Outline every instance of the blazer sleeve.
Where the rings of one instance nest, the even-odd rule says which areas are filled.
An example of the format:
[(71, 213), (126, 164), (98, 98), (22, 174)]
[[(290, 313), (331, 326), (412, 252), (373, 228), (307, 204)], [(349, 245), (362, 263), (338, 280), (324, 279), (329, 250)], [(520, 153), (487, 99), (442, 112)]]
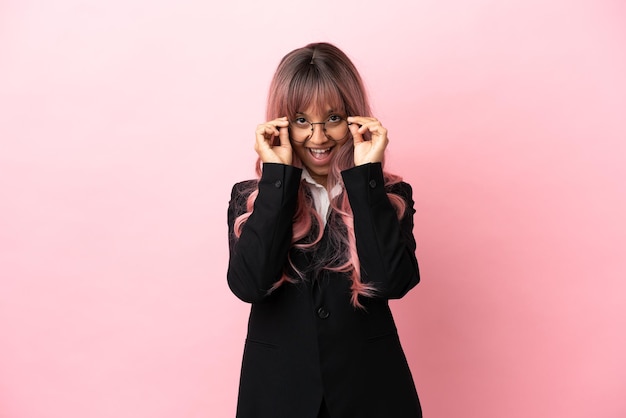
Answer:
[[(413, 216), (415, 212), (411, 186), (403, 182), (393, 185), (391, 191), (385, 188), (381, 163), (372, 163), (354, 167), (342, 172), (344, 184), (353, 213), (357, 251), (361, 265), (362, 279), (364, 283), (373, 283), (377, 290), (376, 297), (390, 299), (401, 298), (420, 281), (418, 265), (415, 254), (416, 244), (413, 232)], [(404, 198), (407, 209), (400, 220), (387, 195), (387, 190)]]
[[(242, 228), (240, 238), (234, 235), (234, 220), (245, 211), (245, 202), (249, 194), (243, 195), (246, 188), (242, 182), (233, 187), (228, 210), (229, 243), (230, 255), (227, 276), (229, 287), (236, 296), (247, 303), (259, 302), (265, 298), (273, 284), (281, 278), (291, 244), (293, 219), (302, 170), (289, 165), (266, 163), (263, 167), (262, 175), (258, 183), (258, 193), (252, 212)], [(249, 193), (251, 187), (247, 187)]]

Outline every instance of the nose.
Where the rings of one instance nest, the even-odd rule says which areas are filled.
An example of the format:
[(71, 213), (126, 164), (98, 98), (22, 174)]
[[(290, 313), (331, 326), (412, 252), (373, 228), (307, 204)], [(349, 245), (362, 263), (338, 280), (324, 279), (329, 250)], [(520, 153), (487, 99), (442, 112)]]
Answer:
[(309, 140), (309, 142), (316, 144), (322, 144), (328, 141), (328, 139), (324, 131), (325, 125), (322, 123), (315, 123), (313, 124), (312, 125), (312, 131), (311, 136)]

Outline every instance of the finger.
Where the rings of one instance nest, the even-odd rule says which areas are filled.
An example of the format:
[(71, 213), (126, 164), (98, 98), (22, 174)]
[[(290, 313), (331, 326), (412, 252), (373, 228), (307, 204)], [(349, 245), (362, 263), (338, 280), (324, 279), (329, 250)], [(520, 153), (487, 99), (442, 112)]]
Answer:
[(291, 145), (289, 139), (289, 132), (288, 127), (280, 127), (279, 131), (279, 135), (280, 145), (284, 147), (291, 147)]
[(387, 135), (387, 129), (383, 127), (381, 123), (378, 121), (371, 121), (361, 126), (358, 130), (364, 133), (368, 131), (379, 136), (384, 137)]
[(387, 130), (384, 126), (379, 123), (381, 122), (375, 122), (377, 123), (373, 123), (366, 125), (368, 130), (372, 133), (375, 134), (382, 136), (382, 137), (387, 136)]
[(270, 146), (274, 146), (274, 139), (280, 135), (279, 131), (280, 127), (277, 127), (273, 122), (269, 122), (265, 124), (259, 125), (256, 132), (257, 140), (266, 143)]
[(377, 119), (372, 117), (367, 117), (355, 116), (353, 117), (348, 117), (347, 119), (349, 123), (355, 124), (359, 124), (359, 133), (363, 134), (368, 131), (374, 133), (379, 132), (386, 135), (386, 130), (383, 128), (381, 123)]
[(273, 120), (269, 122), (268, 123), (275, 127), (279, 128), (284, 127), (288, 127), (289, 125), (289, 121), (287, 117), (282, 117)]
[(264, 139), (269, 139), (268, 136), (270, 137), (279, 134), (278, 130), (272, 125), (268, 123), (264, 124), (262, 124), (257, 126), (256, 132), (257, 138), (261, 137)]
[(377, 120), (376, 118), (367, 116), (360, 116), (356, 115), (354, 116), (349, 116), (347, 119), (348, 121), (352, 123), (353, 122), (361, 124), (364, 123), (375, 120)]
[(350, 132), (352, 133), (354, 144), (358, 144), (364, 141), (364, 139), (361, 132), (360, 134), (360, 127), (357, 123), (353, 123), (349, 125)]
[(287, 127), (289, 124), (287, 117), (282, 117), (264, 123), (257, 126), (257, 130), (260, 130), (261, 128), (268, 129), (275, 129), (278, 133), (277, 128), (282, 127)]
[(377, 119), (372, 117), (355, 116), (351, 116), (347, 118), (348, 123), (357, 124), (361, 126), (371, 122), (377, 121)]

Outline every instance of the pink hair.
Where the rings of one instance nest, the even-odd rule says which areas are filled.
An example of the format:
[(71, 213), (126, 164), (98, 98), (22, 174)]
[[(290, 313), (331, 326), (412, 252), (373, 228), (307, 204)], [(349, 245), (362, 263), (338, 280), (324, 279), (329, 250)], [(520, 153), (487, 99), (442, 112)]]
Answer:
[[(323, 109), (328, 106), (347, 115), (371, 116), (371, 112), (361, 77), (351, 61), (341, 50), (328, 43), (314, 43), (293, 51), (282, 59), (271, 83), (267, 105), (267, 121), (286, 115), (291, 119), (296, 113), (308, 108)], [(351, 302), (353, 306), (363, 308), (358, 296), (371, 297), (376, 294), (376, 287), (361, 280), (360, 263), (356, 247), (353, 214), (346, 192), (342, 193), (331, 201), (331, 208), (338, 217), (331, 216), (328, 232), (328, 240), (340, 251), (330, 251), (318, 264), (323, 269), (347, 274), (351, 281)], [(293, 219), (292, 247), (303, 251), (312, 250), (323, 236), (322, 222), (307, 192), (307, 187), (299, 187), (296, 209)], [(341, 171), (354, 167), (353, 143), (349, 139), (338, 151), (331, 162), (326, 188), (330, 191), (335, 184), (342, 184)], [(297, 269), (290, 257), (281, 277), (270, 289), (270, 293), (286, 282), (292, 283), (305, 279), (306, 275)], [(235, 220), (235, 235), (239, 237), (243, 226), (253, 210), (253, 205), (258, 193), (258, 188), (249, 195), (246, 211)], [(388, 193), (389, 198), (397, 213), (398, 218), (403, 217), (406, 207), (404, 200), (396, 194)], [(384, 171), (385, 187), (402, 181), (400, 177)], [(293, 154), (293, 166), (302, 167), (302, 162)], [(261, 162), (257, 159), (257, 175), (261, 176)]]

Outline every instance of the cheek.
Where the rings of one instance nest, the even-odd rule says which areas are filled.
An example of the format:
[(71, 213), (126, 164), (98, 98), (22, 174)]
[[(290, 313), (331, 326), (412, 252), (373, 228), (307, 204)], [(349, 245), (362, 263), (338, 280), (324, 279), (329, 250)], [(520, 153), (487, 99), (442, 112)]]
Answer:
[(337, 151), (341, 150), (342, 153), (347, 151), (350, 147), (349, 141), (348, 139), (336, 144), (337, 150)]
[(302, 145), (294, 144), (292, 142), (292, 149), (296, 156), (301, 160), (303, 160), (306, 156), (307, 151), (306, 150)]

